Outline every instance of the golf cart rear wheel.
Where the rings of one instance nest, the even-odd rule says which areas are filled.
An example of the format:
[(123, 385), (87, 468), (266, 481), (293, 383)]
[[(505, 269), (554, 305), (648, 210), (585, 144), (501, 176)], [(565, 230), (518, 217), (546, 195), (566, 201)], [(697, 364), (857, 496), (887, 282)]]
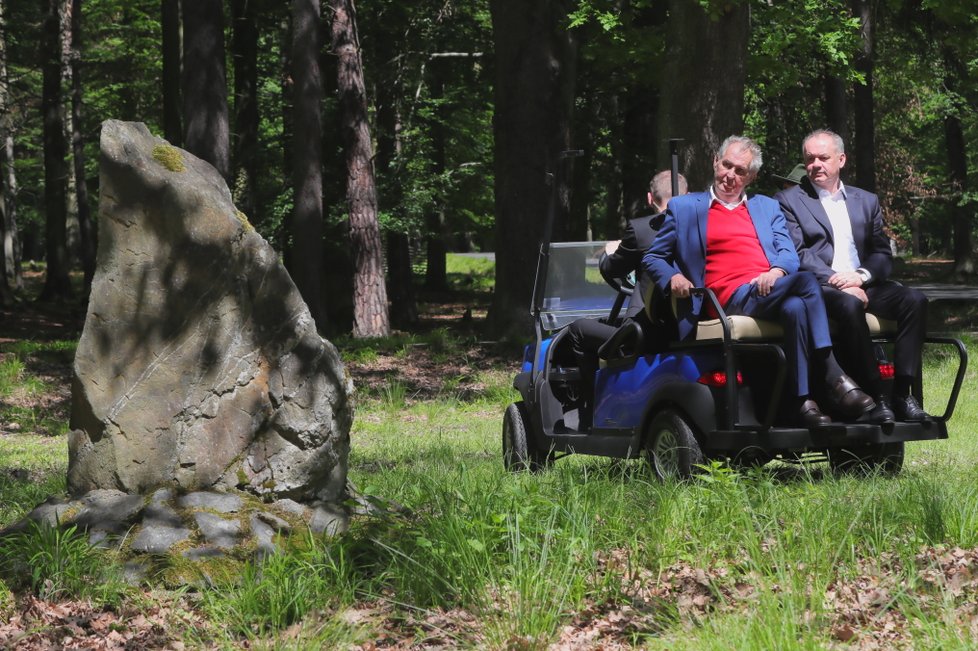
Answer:
[(887, 443), (873, 444), (856, 447), (829, 450), (829, 463), (832, 471), (839, 474), (862, 475), (869, 475), (877, 473), (889, 476), (896, 475), (901, 471), (904, 459), (905, 444), (901, 441)]
[(698, 465), (704, 463), (704, 457), (691, 427), (683, 415), (673, 409), (666, 409), (657, 414), (650, 423), (646, 432), (645, 441), (647, 458), (658, 478), (662, 480), (677, 479), (689, 479)]
[(520, 401), (509, 405), (504, 414), (502, 433), (502, 446), (504, 466), (507, 470), (514, 472), (527, 471), (537, 471), (547, 466), (551, 458), (549, 454), (541, 454), (536, 450), (533, 439), (530, 435), (530, 419), (524, 402)]

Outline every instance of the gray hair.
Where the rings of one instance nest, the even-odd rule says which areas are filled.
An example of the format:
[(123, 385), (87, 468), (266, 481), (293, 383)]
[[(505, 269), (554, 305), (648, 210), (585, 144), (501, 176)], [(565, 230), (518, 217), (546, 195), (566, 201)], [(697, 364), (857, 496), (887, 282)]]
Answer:
[(756, 176), (763, 164), (762, 152), (758, 144), (749, 137), (736, 135), (731, 135), (724, 140), (718, 148), (715, 155), (718, 160), (722, 158), (724, 154), (731, 145), (738, 145), (742, 148), (748, 150), (752, 156), (748, 169), (751, 174)]
[(839, 154), (845, 154), (845, 147), (844, 142), (840, 135), (828, 129), (816, 129), (807, 135), (802, 142), (802, 154), (803, 160), (805, 155), (805, 144), (811, 139), (816, 137), (825, 136), (829, 137), (832, 141)]
[[(662, 207), (672, 196), (671, 170), (663, 170), (656, 174), (650, 182), (649, 187), (654, 203)], [(685, 194), (688, 190), (687, 181), (681, 173), (677, 175), (679, 195)]]

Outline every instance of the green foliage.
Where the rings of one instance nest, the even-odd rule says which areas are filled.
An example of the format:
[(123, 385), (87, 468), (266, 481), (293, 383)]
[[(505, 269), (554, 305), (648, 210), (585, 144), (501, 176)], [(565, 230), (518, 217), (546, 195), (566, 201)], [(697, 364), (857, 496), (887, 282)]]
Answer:
[(56, 599), (68, 597), (89, 597), (104, 603), (117, 603), (122, 596), (123, 586), (113, 575), (115, 568), (111, 563), (106, 563), (105, 552), (90, 546), (85, 534), (74, 527), (62, 528), (31, 521), (25, 530), (12, 533), (0, 538), (0, 576), (15, 589), (29, 589), (43, 599)]

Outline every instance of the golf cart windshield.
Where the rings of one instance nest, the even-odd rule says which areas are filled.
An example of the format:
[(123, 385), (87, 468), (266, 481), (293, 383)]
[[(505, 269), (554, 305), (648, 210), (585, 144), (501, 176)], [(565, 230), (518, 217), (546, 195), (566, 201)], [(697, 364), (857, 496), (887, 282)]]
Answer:
[(604, 250), (606, 241), (550, 243), (546, 280), (542, 287), (542, 300), (535, 304), (540, 306), (541, 324), (546, 330), (555, 330), (583, 317), (595, 318), (609, 315), (618, 293), (604, 281), (598, 267), (599, 257)]

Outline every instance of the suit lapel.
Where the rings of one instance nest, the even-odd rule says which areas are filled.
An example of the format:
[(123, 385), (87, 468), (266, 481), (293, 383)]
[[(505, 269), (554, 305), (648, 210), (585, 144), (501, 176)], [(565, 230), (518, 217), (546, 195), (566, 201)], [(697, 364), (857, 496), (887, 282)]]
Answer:
[(826, 233), (828, 242), (834, 245), (833, 230), (826, 212), (816, 194), (814, 197), (803, 189), (802, 194), (802, 203), (810, 213), (815, 221), (823, 228)]
[(864, 219), (864, 214), (861, 208), (862, 204), (858, 197), (857, 193), (847, 187), (846, 190), (846, 207), (850, 220), (853, 239), (859, 256), (864, 256), (865, 254), (863, 243), (867, 241), (867, 220)]

